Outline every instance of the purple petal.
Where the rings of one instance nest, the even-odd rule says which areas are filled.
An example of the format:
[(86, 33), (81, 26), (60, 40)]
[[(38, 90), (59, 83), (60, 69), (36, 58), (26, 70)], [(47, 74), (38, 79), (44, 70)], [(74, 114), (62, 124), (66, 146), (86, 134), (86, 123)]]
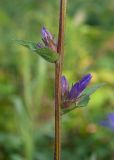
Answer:
[(114, 130), (114, 113), (110, 113), (107, 115), (107, 119), (100, 122), (100, 126), (101, 125), (105, 127), (110, 128), (113, 132)]
[(42, 39), (46, 47), (50, 48), (51, 49), (55, 52), (57, 52), (57, 43), (52, 34), (44, 27), (43, 26), (41, 31), (42, 37)]
[(78, 82), (74, 84), (71, 89), (69, 93), (67, 98), (71, 100), (74, 99), (76, 99), (78, 97), (79, 93), (79, 83)]
[(108, 128), (112, 130), (113, 132), (114, 130), (114, 123), (112, 124), (107, 120), (103, 120), (105, 121), (101, 121), (100, 124), (100, 125)]
[(111, 128), (112, 129), (114, 130), (114, 113), (109, 113), (107, 117)]
[(68, 82), (65, 76), (62, 76), (61, 79), (61, 83), (62, 95), (63, 96), (68, 93)]
[(114, 113), (109, 113), (107, 117), (109, 118), (107, 119), (114, 123)]
[(42, 34), (43, 39), (44, 39), (48, 40), (48, 38), (53, 39), (53, 38), (50, 32), (49, 33), (45, 27), (42, 27), (42, 32), (41, 30)]
[(92, 75), (90, 74), (88, 74), (83, 77), (82, 78), (79, 82), (79, 91), (80, 93), (86, 88), (90, 81), (92, 77)]
[(109, 127), (109, 122), (106, 120), (104, 120), (99, 123), (100, 125), (105, 127)]
[(73, 85), (68, 95), (68, 99), (76, 99), (87, 86), (89, 83), (92, 77), (92, 75), (90, 74), (85, 75), (80, 81), (79, 81)]

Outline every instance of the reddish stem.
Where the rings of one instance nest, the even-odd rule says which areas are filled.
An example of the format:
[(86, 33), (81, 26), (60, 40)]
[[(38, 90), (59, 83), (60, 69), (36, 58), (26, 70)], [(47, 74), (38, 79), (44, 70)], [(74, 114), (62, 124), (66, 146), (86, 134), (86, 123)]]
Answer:
[(60, 160), (61, 158), (61, 83), (62, 67), (63, 62), (64, 48), (64, 29), (65, 9), (66, 11), (65, 4), (66, 0), (60, 0), (60, 10), (59, 27), (58, 40), (58, 44), (57, 51), (60, 56), (59, 61), (58, 60), (55, 64), (55, 145), (54, 156), (54, 160)]

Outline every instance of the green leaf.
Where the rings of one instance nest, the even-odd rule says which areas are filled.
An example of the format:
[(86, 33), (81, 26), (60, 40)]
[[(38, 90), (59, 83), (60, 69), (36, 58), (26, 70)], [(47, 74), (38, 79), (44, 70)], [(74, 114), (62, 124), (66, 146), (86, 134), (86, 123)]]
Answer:
[(81, 107), (83, 107), (87, 105), (88, 105), (90, 98), (91, 94), (92, 94), (98, 89), (105, 85), (104, 83), (100, 83), (102, 84), (98, 84), (94, 85), (91, 87), (85, 89), (80, 97), (79, 101), (77, 105)]
[(90, 96), (92, 94), (98, 89), (104, 86), (106, 84), (104, 83), (100, 83), (102, 84), (97, 84), (92, 86), (92, 87), (87, 88), (83, 91), (82, 95), (86, 95)]
[(49, 62), (54, 63), (59, 59), (59, 55), (51, 50), (52, 49), (46, 48), (39, 48), (41, 49), (37, 49), (36, 52), (37, 53), (41, 56), (46, 60)]
[(51, 63), (55, 63), (59, 58), (59, 55), (51, 50), (51, 49), (45, 47), (43, 48), (39, 48), (35, 47), (37, 46), (37, 44), (31, 41), (17, 40), (15, 40), (17, 44), (21, 45), (27, 48), (28, 48), (34, 52), (35, 52), (42, 57), (47, 61)]
[(81, 96), (79, 101), (77, 105), (79, 106), (77, 107), (84, 107), (88, 105), (90, 98), (88, 95), (84, 95), (86, 96)]
[(62, 112), (61, 115), (63, 115), (70, 112), (71, 111), (77, 108), (76, 105), (74, 105), (68, 108), (62, 108)]
[(30, 49), (33, 51), (37, 50), (36, 49), (36, 43), (35, 43), (31, 41), (19, 40), (15, 40), (16, 43)]

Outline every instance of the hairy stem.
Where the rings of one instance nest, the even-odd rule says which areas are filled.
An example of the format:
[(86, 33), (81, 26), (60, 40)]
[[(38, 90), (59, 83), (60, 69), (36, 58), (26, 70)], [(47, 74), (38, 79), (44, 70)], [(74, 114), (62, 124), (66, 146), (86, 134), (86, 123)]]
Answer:
[(64, 24), (65, 18), (66, 4), (66, 0), (60, 0), (60, 10), (59, 27), (58, 40), (58, 44), (57, 51), (60, 56), (60, 57), (59, 61), (56, 62), (55, 67), (55, 145), (54, 156), (54, 160), (60, 160), (61, 156), (61, 82), (62, 66), (63, 62), (64, 48)]

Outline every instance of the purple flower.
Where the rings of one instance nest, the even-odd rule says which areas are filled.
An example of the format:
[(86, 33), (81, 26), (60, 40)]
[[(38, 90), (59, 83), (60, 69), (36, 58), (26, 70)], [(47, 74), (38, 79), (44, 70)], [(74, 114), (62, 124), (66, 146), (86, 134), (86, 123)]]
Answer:
[(61, 93), (62, 97), (62, 107), (64, 108), (68, 107), (73, 103), (79, 102), (78, 101), (82, 93), (89, 83), (92, 77), (92, 75), (90, 74), (86, 74), (88, 75), (83, 76), (81, 80), (77, 82), (73, 85), (72, 86), (70, 90), (69, 89), (67, 80), (64, 75), (63, 77), (62, 75), (61, 80), (61, 89), (62, 95)]
[(105, 127), (110, 128), (113, 132), (114, 130), (114, 113), (110, 113), (108, 114), (106, 119), (100, 122), (100, 126), (101, 125)]
[(43, 48), (47, 47), (51, 49), (55, 52), (57, 52), (57, 42), (56, 41), (49, 31), (44, 27), (43, 26), (41, 31), (42, 39), (43, 43), (38, 43), (37, 46), (39, 48)]
[(61, 82), (62, 94), (61, 92), (62, 96), (64, 96), (68, 94), (68, 90), (69, 86), (68, 87), (68, 82), (65, 76), (62, 76), (61, 78)]

